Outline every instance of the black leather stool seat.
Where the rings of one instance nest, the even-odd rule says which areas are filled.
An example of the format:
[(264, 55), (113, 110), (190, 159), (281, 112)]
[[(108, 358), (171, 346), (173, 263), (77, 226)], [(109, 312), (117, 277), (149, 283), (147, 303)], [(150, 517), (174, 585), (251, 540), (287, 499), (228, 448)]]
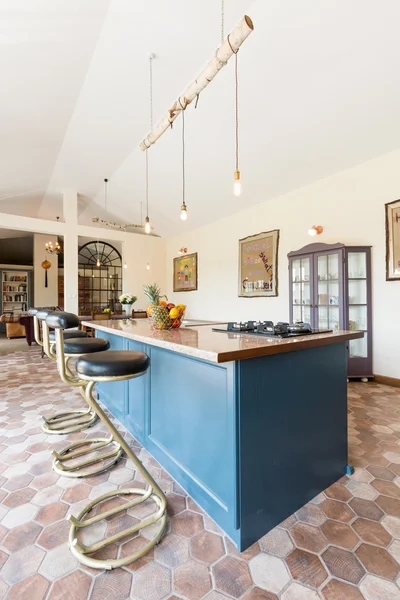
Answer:
[(105, 339), (101, 338), (88, 338), (73, 338), (69, 339), (64, 342), (64, 350), (65, 354), (81, 354), (88, 353), (99, 352), (107, 350), (110, 346), (109, 341)]
[[(87, 332), (82, 331), (78, 330), (65, 330), (63, 335), (64, 339), (65, 340), (73, 338), (87, 338), (88, 336)], [(49, 333), (49, 338), (51, 342), (55, 341), (55, 332), (53, 331)]]
[(123, 351), (112, 350), (103, 354), (99, 354), (95, 356), (85, 356), (78, 359), (75, 369), (81, 375), (94, 378), (99, 377), (105, 377), (132, 376), (146, 371), (150, 364), (150, 359), (147, 354), (140, 352), (121, 350)]

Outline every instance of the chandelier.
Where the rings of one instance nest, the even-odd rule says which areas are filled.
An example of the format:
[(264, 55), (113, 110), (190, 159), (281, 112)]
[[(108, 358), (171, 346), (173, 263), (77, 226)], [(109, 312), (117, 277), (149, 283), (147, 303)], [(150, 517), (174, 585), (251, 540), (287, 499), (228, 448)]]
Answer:
[(50, 241), (45, 244), (46, 252), (52, 255), (58, 255), (62, 253), (62, 249), (59, 243), (57, 242), (53, 247), (53, 243)]

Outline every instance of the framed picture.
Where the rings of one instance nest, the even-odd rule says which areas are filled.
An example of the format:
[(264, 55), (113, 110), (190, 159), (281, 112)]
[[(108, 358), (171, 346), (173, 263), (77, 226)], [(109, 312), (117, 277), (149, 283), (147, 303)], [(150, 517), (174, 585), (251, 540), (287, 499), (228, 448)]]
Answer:
[(400, 200), (385, 204), (386, 214), (386, 281), (400, 281)]
[(198, 270), (197, 253), (193, 253), (174, 258), (173, 290), (174, 292), (193, 291), (198, 289)]
[(239, 241), (239, 280), (238, 293), (239, 297), (259, 297), (278, 296), (278, 258), (279, 230), (273, 230), (244, 238)]

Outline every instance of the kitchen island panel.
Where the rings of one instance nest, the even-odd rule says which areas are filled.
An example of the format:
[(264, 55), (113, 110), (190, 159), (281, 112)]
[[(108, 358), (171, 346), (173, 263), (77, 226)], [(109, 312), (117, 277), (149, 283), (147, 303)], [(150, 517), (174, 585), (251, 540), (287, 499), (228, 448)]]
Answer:
[(148, 447), (153, 454), (214, 519), (224, 523), (224, 527), (233, 532), (233, 525), (237, 522), (235, 493), (237, 468), (236, 455), (236, 427), (235, 408), (234, 363), (216, 365), (154, 347), (151, 347), (151, 386), (150, 427), (148, 441)]
[(348, 459), (347, 420), (347, 345), (342, 343), (318, 348), (312, 348), (293, 353), (257, 358), (239, 363), (239, 409), (240, 421), (239, 444), (241, 450), (240, 475), (241, 537), (240, 546), (246, 548), (344, 475)]

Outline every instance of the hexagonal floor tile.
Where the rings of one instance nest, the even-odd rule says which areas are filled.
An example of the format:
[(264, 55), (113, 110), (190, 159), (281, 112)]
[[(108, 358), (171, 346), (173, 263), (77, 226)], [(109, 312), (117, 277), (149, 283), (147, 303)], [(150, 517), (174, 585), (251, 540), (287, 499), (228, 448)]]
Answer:
[(324, 493), (328, 498), (345, 502), (349, 501), (352, 497), (351, 493), (347, 490), (345, 486), (339, 483), (333, 483), (330, 487), (326, 489)]
[(360, 589), (365, 599), (366, 600), (393, 600), (399, 597), (399, 588), (394, 583), (384, 580), (373, 575), (367, 575), (360, 585)]
[(307, 524), (299, 522), (292, 527), (290, 534), (297, 547), (315, 553), (320, 553), (329, 543), (322, 532), (324, 524), (321, 529)]
[(42, 530), (41, 526), (34, 522), (30, 522), (11, 529), (5, 537), (2, 543), (4, 547), (7, 550), (13, 553), (21, 549), (34, 543), (38, 537)]
[(387, 579), (395, 580), (399, 574), (400, 570), (400, 566), (387, 551), (383, 548), (378, 547), (363, 543), (356, 549), (356, 554), (360, 561), (369, 572)]
[(286, 585), (290, 580), (290, 576), (283, 560), (277, 557), (267, 555), (267, 554), (260, 553), (249, 561), (249, 565), (250, 571), (254, 584), (261, 588), (274, 593), (279, 593)]
[(203, 525), (203, 519), (202, 515), (187, 510), (180, 513), (176, 516), (173, 519), (172, 527), (174, 532), (185, 537), (190, 538), (202, 529)]
[(349, 503), (349, 505), (352, 509), (358, 516), (367, 518), (371, 520), (378, 521), (384, 516), (384, 512), (377, 506), (375, 502), (368, 500), (357, 498), (353, 498)]
[(320, 559), (315, 555), (299, 549), (295, 549), (286, 559), (287, 564), (292, 576), (296, 581), (314, 588), (317, 588), (327, 579), (328, 575)]
[[(254, 587), (242, 597), (242, 600), (278, 600), (278, 596), (275, 594), (262, 589), (257, 587)], [(226, 596), (220, 595), (220, 598), (216, 598), (213, 600), (226, 600)], [(212, 600), (209, 593), (205, 600)]]
[(211, 579), (208, 568), (204, 565), (198, 563), (192, 560), (189, 560), (174, 569), (173, 574), (174, 588), (177, 594), (189, 599), (190, 600), (197, 600), (210, 591), (212, 586)]
[(338, 521), (328, 520), (321, 527), (322, 531), (331, 544), (350, 550), (354, 548), (359, 541), (358, 537), (348, 525)]
[(225, 554), (225, 550), (222, 537), (207, 531), (203, 530), (190, 539), (190, 551), (192, 556), (198, 560), (210, 564), (215, 562)]
[(129, 597), (132, 581), (132, 575), (126, 571), (119, 569), (118, 570), (104, 573), (96, 577), (91, 595), (90, 596), (90, 600), (121, 600)]
[(367, 519), (359, 518), (351, 524), (354, 530), (363, 541), (385, 547), (391, 542), (391, 536), (381, 524)]
[(155, 548), (154, 555), (156, 560), (167, 567), (173, 568), (185, 562), (189, 556), (189, 547), (188, 540), (179, 536), (171, 534), (164, 537), (161, 541)]
[(34, 574), (12, 587), (7, 597), (10, 600), (43, 600), (46, 596), (48, 590), (51, 584), (42, 576), (38, 574)]
[(333, 546), (331, 546), (322, 554), (322, 558), (328, 569), (328, 570), (333, 576), (357, 585), (365, 574), (365, 569), (357, 559), (353, 553)]
[(294, 582), (289, 585), (289, 586), (281, 596), (281, 600), (319, 600), (318, 592), (313, 591), (306, 587), (298, 583)]
[(300, 521), (305, 522), (311, 525), (318, 526), (322, 525), (325, 521), (327, 517), (320, 506), (308, 503), (295, 513), (295, 517)]
[[(170, 571), (161, 565), (156, 563), (152, 563), (145, 566), (135, 573), (132, 585), (132, 596), (141, 600), (161, 600), (169, 595), (171, 590), (171, 575)], [(120, 599), (116, 595), (115, 600)], [(103, 597), (98, 600), (102, 600)]]
[(328, 499), (322, 503), (321, 507), (324, 512), (329, 519), (337, 520), (346, 523), (350, 522), (354, 518), (355, 514), (348, 505), (342, 502)]
[(31, 545), (27, 546), (12, 554), (2, 569), (2, 577), (6, 583), (11, 584), (11, 585), (25, 579), (37, 571), (45, 556), (45, 551), (35, 546)]
[(265, 552), (269, 554), (283, 558), (293, 550), (294, 546), (287, 531), (278, 527), (273, 529), (259, 540), (259, 544), (261, 549)]
[(322, 590), (322, 595), (325, 600), (365, 600), (359, 589), (354, 586), (335, 579), (331, 579)]

